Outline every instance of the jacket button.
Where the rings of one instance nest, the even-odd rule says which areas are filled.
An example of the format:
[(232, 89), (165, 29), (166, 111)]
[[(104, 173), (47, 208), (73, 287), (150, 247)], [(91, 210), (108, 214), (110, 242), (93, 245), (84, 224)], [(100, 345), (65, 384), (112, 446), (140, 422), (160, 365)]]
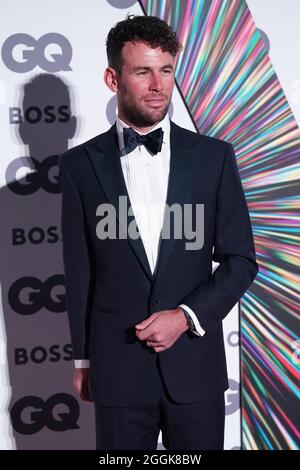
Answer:
[(151, 302), (151, 304), (157, 306), (161, 304), (161, 301), (157, 299), (152, 299)]

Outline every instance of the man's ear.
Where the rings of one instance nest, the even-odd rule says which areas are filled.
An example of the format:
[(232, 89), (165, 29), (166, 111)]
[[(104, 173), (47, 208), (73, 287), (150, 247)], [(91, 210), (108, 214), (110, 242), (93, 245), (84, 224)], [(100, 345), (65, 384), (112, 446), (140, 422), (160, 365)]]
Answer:
[(110, 90), (116, 93), (119, 89), (117, 74), (117, 72), (112, 67), (108, 67), (105, 69), (104, 76), (104, 80), (106, 84)]

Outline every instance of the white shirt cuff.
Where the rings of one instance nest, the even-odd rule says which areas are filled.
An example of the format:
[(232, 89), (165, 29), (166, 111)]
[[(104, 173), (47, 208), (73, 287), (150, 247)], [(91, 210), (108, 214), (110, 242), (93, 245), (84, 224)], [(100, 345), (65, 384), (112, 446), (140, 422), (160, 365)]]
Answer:
[(196, 331), (193, 333), (199, 336), (203, 336), (205, 334), (205, 330), (201, 327), (198, 319), (196, 315), (191, 308), (185, 305), (185, 304), (181, 304), (177, 307), (180, 307), (184, 309), (191, 317), (194, 323)]
[(73, 361), (75, 362), (75, 368), (89, 368), (90, 366), (90, 361), (87, 359), (83, 359), (81, 360), (77, 360)]

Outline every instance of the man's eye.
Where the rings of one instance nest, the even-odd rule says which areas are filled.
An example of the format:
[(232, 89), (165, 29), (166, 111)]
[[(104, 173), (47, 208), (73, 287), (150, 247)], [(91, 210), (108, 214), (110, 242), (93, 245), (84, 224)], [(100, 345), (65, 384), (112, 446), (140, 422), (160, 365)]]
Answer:
[(144, 75), (148, 72), (146, 71), (141, 71), (143, 72), (139, 72), (138, 75)]

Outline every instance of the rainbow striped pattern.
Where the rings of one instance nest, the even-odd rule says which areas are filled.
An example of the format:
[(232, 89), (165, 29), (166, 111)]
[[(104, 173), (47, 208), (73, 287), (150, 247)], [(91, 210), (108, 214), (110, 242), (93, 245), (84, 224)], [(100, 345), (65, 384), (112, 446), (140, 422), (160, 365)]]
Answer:
[(230, 141), (234, 146), (251, 218), (260, 270), (255, 281), (240, 301), (241, 317), (242, 381), (242, 441), (244, 449), (299, 449), (300, 437), (299, 426), (299, 355), (300, 343), (298, 330), (299, 310), (299, 277), (297, 268), (299, 263), (299, 180), (300, 132), (246, 3), (242, 0), (144, 0), (140, 2), (145, 14), (157, 16), (167, 21), (177, 33), (184, 48), (176, 60), (176, 81), (196, 126), (200, 132)]

